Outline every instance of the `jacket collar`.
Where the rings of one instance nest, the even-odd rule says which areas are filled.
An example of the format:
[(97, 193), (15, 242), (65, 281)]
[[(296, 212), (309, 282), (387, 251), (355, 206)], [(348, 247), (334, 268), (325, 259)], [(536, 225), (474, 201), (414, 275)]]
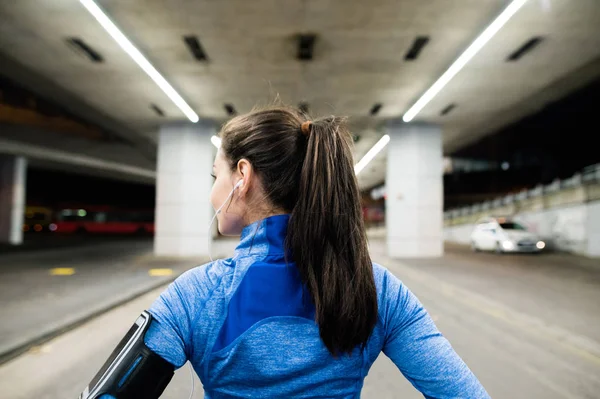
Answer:
[(246, 256), (266, 256), (279, 255), (283, 256), (285, 253), (285, 241), (290, 214), (272, 216), (258, 221), (247, 226), (242, 231), (240, 241), (235, 251), (235, 257)]

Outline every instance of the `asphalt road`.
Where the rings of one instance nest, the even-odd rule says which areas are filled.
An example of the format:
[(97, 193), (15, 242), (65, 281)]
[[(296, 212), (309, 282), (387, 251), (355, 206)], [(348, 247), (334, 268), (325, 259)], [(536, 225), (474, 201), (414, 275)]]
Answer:
[[(597, 398), (600, 391), (600, 308), (600, 266), (597, 261), (557, 254), (536, 256), (473, 254), (459, 247), (450, 247), (444, 257), (438, 260), (391, 260), (386, 257), (381, 242), (373, 242), (372, 249), (373, 260), (386, 266), (406, 283), (422, 301), (444, 334), (486, 387), (492, 397), (512, 399), (529, 398)], [(159, 289), (112, 310), (0, 366), (0, 397), (4, 399), (31, 398), (43, 399), (76, 397), (98, 368), (142, 309), (146, 308), (159, 293)], [(415, 391), (386, 357), (382, 354), (367, 376), (362, 398), (418, 398), (423, 396)], [(163, 396), (167, 398), (188, 398), (190, 390), (190, 370), (186, 366), (179, 370)], [(196, 379), (195, 399), (203, 397), (200, 382)]]

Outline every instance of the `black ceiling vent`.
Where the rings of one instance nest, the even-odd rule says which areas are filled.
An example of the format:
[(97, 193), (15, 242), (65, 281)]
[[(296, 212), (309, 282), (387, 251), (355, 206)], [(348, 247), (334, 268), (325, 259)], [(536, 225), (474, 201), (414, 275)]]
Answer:
[(539, 44), (543, 39), (543, 37), (533, 37), (527, 41), (519, 48), (514, 52), (508, 56), (507, 61), (512, 62), (519, 60), (519, 59), (539, 45)]
[(404, 58), (407, 61), (411, 61), (417, 59), (420, 53), (430, 40), (429, 36), (419, 36), (415, 38), (415, 39), (411, 47), (406, 54)]
[(298, 106), (298, 109), (302, 112), (306, 114), (308, 114), (309, 110), (309, 104), (306, 102), (300, 102)]
[(87, 58), (93, 62), (97, 63), (101, 63), (105, 60), (100, 54), (81, 39), (76, 37), (66, 38), (67, 45), (73, 49), (77, 53), (82, 55)]
[(299, 34), (298, 37), (298, 50), (297, 59), (303, 61), (308, 61), (313, 59), (313, 50), (316, 39), (316, 34)]
[(375, 115), (381, 110), (382, 106), (382, 104), (381, 103), (377, 103), (373, 105), (370, 111), (371, 116), (372, 115)]
[(159, 107), (155, 104), (151, 104), (150, 107), (157, 115), (162, 117), (163, 116), (165, 115), (164, 111)]
[(227, 104), (224, 104), (224, 108), (228, 115), (233, 116), (237, 114), (237, 113), (233, 105), (229, 103), (225, 103)]
[(188, 49), (195, 59), (199, 61), (204, 62), (208, 61), (208, 58), (204, 50), (197, 37), (193, 35), (188, 35), (183, 38), (186, 45)]
[(452, 111), (452, 110), (456, 108), (457, 105), (454, 103), (452, 103), (448, 105), (439, 113), (443, 116), (446, 115)]

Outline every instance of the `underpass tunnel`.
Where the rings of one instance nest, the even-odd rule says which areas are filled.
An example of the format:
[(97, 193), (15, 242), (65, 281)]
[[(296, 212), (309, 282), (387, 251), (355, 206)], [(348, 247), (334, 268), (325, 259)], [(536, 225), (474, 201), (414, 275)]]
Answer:
[[(416, 296), (431, 320), (493, 398), (594, 398), (600, 389), (600, 157), (596, 108), (600, 102), (600, 3), (596, 0), (389, 1), (230, 0), (221, 2), (84, 0), (44, 2), (0, 2), (0, 320), (0, 397), (8, 399), (75, 397), (79, 395), (140, 313), (153, 307), (173, 282), (210, 269), (215, 260), (229, 266), (239, 254), (240, 237), (221, 234), (210, 195), (216, 180), (212, 168), (221, 145), (221, 129), (231, 119), (271, 105), (291, 107), (309, 122), (330, 114), (347, 118), (355, 178), (371, 262), (386, 269), (390, 279)], [(354, 380), (348, 374), (339, 386), (365, 398), (420, 398), (420, 383), (382, 354)], [(178, 369), (162, 397), (206, 397), (214, 388), (198, 370)], [(196, 309), (197, 331), (216, 318), (209, 309)], [(280, 367), (306, 360), (304, 355), (281, 360)], [(265, 276), (270, 293), (282, 287)], [(228, 282), (215, 277), (207, 273), (218, 289)], [(295, 352), (282, 342), (276, 354)], [(403, 315), (403, 300), (389, 305)], [(273, 159), (284, 151), (269, 143)], [(307, 137), (304, 121), (295, 132)], [(190, 373), (196, 387), (190, 395)], [(249, 396), (262, 396), (259, 388)]]

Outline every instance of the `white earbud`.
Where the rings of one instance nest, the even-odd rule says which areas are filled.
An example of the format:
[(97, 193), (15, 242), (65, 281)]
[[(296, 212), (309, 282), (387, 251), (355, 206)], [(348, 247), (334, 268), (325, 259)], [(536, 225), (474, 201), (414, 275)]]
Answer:
[(241, 186), (243, 184), (243, 180), (239, 180), (234, 187), (234, 190)]

